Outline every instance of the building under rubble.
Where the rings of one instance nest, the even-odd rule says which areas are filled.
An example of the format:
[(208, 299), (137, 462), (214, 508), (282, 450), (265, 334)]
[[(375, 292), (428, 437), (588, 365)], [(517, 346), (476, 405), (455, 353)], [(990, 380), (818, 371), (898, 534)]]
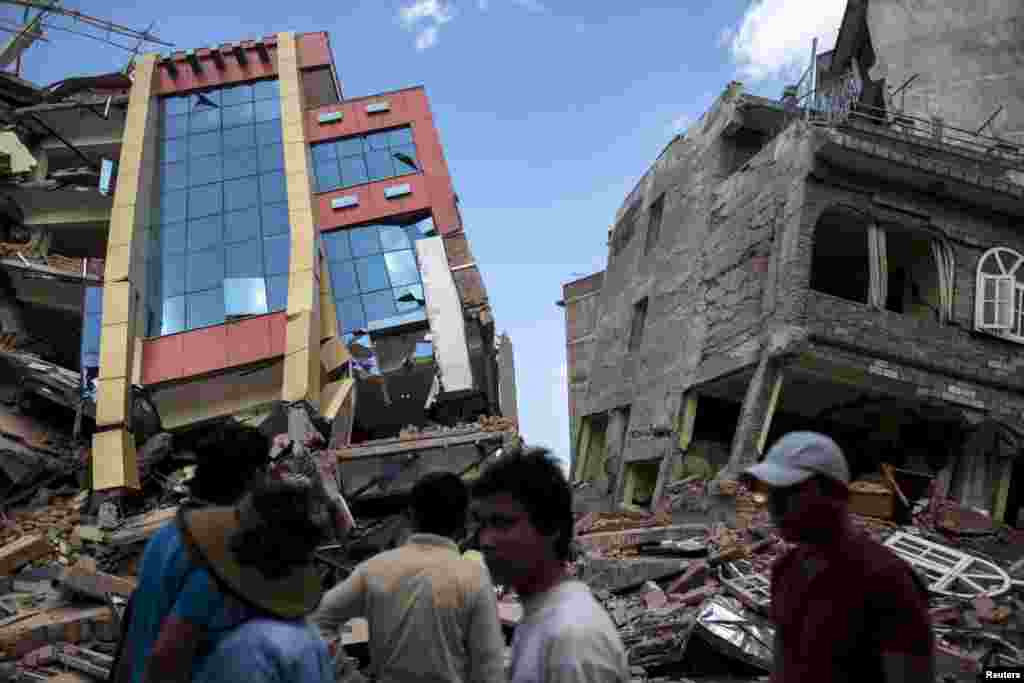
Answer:
[(747, 94), (733, 82), (696, 124), (669, 143), (621, 205), (610, 233), (607, 269), (563, 286), (574, 450), (573, 475), (592, 504), (650, 506), (671, 480), (707, 470), (727, 479), (761, 455), (767, 443), (791, 428), (815, 428), (833, 434), (850, 456), (855, 477), (876, 471), (880, 462), (935, 475), (943, 493), (1006, 522), (1017, 523), (1024, 492), (1021, 418), (1024, 412), (1024, 100), (1024, 68), (1017, 58), (1020, 38), (1007, 28), (1024, 22), (1019, 2), (976, 2), (951, 24), (941, 12), (950, 2), (905, 3), (892, 0), (849, 0), (834, 50), (816, 56), (803, 78), (778, 101)]
[[(413, 87), (354, 98), (343, 97), (327, 33), (285, 33), (208, 48), (138, 56), (124, 73), (72, 78), (44, 89), (0, 73), (3, 130), (0, 134), (0, 360), (14, 369), (2, 374), (15, 403), (28, 391), (50, 392), (92, 441), (92, 485), (97, 491), (139, 488), (139, 451), (154, 434), (168, 431), (181, 446), (226, 418), (296, 435), (295, 410), (330, 443), (348, 488), (380, 493), (408, 474), (439, 466), (460, 471), (492, 453), (515, 428), (515, 395), (511, 341), (499, 343), (485, 287), (470, 247), (425, 89)], [(67, 371), (66, 387), (30, 381), (55, 365)]]

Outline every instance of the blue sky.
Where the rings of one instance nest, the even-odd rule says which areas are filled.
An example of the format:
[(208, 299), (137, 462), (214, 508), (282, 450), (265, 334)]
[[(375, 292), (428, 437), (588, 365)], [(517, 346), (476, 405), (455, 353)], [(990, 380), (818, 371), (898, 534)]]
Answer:
[[(619, 204), (670, 138), (700, 116), (731, 79), (741, 80), (749, 92), (774, 98), (807, 64), (814, 35), (822, 51), (832, 46), (846, 0), (721, 0), (717, 2), (635, 2), (624, 5), (578, 0), (380, 0), (357, 2), (207, 2), (178, 0), (173, 17), (163, 13), (172, 4), (69, 1), (64, 6), (138, 30), (155, 23), (152, 33), (182, 50), (283, 31), (328, 31), (345, 96), (354, 97), (420, 84), (426, 86), (476, 258), (484, 275), (499, 329), (509, 332), (515, 346), (521, 428), (528, 441), (547, 445), (566, 460), (569, 454), (563, 309), (556, 307), (562, 283), (605, 267), (606, 233)], [(58, 29), (86, 30), (63, 17), (26, 54), (22, 76), (43, 85), (71, 76), (122, 69), (129, 53)], [(20, 18), (20, 8), (0, 7), (1, 27)], [(134, 46), (132, 39), (110, 36), (124, 45)]]

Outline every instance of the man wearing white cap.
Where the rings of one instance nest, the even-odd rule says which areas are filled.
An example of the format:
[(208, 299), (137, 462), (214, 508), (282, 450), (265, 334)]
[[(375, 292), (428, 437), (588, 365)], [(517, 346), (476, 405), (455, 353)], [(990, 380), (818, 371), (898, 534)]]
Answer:
[(772, 683), (803, 681), (882, 681), (886, 683), (934, 681), (933, 640), (928, 613), (927, 590), (909, 565), (890, 550), (854, 528), (848, 515), (849, 467), (840, 447), (829, 437), (813, 432), (790, 432), (774, 444), (761, 463), (747, 469), (744, 474), (769, 486), (769, 505), (773, 519), (784, 539), (798, 546), (778, 560), (771, 574), (771, 617), (776, 626)]

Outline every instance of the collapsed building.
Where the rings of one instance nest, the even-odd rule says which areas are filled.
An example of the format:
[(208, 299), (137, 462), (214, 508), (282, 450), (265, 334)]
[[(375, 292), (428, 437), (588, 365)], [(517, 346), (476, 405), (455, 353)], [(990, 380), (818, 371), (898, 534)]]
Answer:
[[(832, 434), (848, 453), (855, 478), (878, 470), (880, 462), (935, 477), (942, 493), (1005, 523), (1019, 524), (1024, 488), (1020, 418), (1024, 409), (1024, 370), (1020, 362), (1024, 308), (1024, 101), (1024, 70), (1013, 58), (1016, 42), (1003, 28), (1024, 17), (1016, 3), (976, 3), (955, 26), (940, 18), (944, 3), (849, 0), (834, 50), (816, 56), (803, 78), (778, 101), (748, 94), (732, 82), (699, 121), (669, 143), (619, 208), (610, 232), (607, 269), (564, 286), (562, 304), (566, 310), (574, 480), (586, 483), (579, 496), (595, 510), (627, 505), (652, 509), (671, 483), (695, 472), (728, 480), (761, 455), (768, 443), (790, 429), (811, 428)], [(984, 47), (970, 37), (980, 33), (992, 38)]]
[(0, 74), (2, 206), (0, 229), (0, 360), (6, 413), (20, 420), (33, 395), (48, 406), (43, 412), (90, 454), (86, 484), (104, 500), (137, 499), (154, 458), (182, 452), (226, 419), (258, 426), (268, 435), (323, 436), (321, 463), (339, 487), (369, 499), (396, 500), (415, 476), (434, 468), (469, 472), (517, 431), (512, 342), (497, 334), (488, 296), (470, 246), (425, 89), (416, 87), (351, 98), (343, 97), (327, 33), (286, 33), (192, 50), (137, 56), (122, 73), (71, 78), (43, 89), (10, 74)]

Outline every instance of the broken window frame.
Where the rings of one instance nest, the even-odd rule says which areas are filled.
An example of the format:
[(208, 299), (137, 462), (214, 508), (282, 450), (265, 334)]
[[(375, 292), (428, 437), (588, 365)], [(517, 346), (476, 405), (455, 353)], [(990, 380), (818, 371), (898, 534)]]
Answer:
[[(1012, 249), (1005, 247), (995, 247), (984, 253), (978, 262), (976, 274), (975, 309), (975, 329), (1020, 343), (1024, 343), (1024, 284), (1018, 280), (1017, 273), (1024, 261), (1024, 256)], [(999, 274), (984, 272), (985, 264), (994, 262), (997, 267)], [(986, 305), (992, 305), (992, 317), (986, 315)], [(992, 297), (987, 294), (986, 289), (988, 284), (992, 284)]]
[[(916, 571), (925, 573), (930, 592), (952, 597), (970, 599), (981, 596), (995, 597), (1008, 591), (1012, 584), (1008, 575), (993, 563), (917, 536), (903, 532), (896, 532), (887, 539), (884, 544), (909, 563)], [(968, 593), (954, 591), (958, 585), (966, 585), (976, 591)], [(999, 584), (989, 588), (979, 585), (978, 581), (991, 581)]]
[(664, 209), (664, 192), (652, 203), (649, 212), (648, 228), (645, 239), (644, 255), (649, 255), (660, 239), (661, 227), (663, 219)]

